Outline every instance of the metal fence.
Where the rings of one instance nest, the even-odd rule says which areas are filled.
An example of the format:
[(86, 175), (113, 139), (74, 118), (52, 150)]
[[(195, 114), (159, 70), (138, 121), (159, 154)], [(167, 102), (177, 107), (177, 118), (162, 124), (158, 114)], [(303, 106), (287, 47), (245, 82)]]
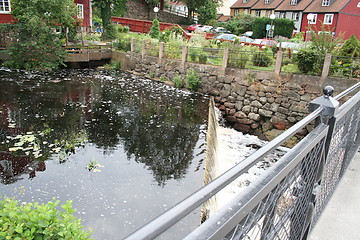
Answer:
[(360, 145), (360, 131), (359, 127), (360, 115), (360, 92), (357, 92), (354, 96), (339, 107), (339, 100), (346, 95), (360, 87), (360, 82), (332, 99), (331, 95), (333, 90), (330, 86), (324, 89), (325, 95), (311, 102), (309, 108), (313, 111), (305, 118), (247, 158), (151, 222), (131, 235), (126, 239), (154, 239), (188, 214), (205, 202), (267, 155), (300, 130), (315, 121), (315, 128), (300, 142), (262, 175), (236, 196), (223, 208), (188, 235), (185, 239), (257, 239), (261, 240), (270, 239), (304, 239), (315, 224), (345, 171)]

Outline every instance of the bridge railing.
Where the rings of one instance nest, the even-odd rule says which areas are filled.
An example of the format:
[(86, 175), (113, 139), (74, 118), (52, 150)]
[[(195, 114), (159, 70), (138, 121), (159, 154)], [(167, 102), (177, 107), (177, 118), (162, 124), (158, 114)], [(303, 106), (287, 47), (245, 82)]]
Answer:
[(154, 220), (132, 234), (126, 239), (154, 239), (217, 193), (238, 177), (249, 170), (254, 165), (303, 128), (315, 122), (315, 128), (298, 144), (246, 188), (235, 196), (230, 202), (188, 235), (185, 239), (305, 239), (308, 233), (313, 227), (335, 189), (344, 172), (360, 145), (359, 115), (360, 111), (360, 92), (356, 93), (352, 98), (340, 106), (339, 100), (351, 92), (360, 87), (359, 83), (333, 98), (331, 96), (333, 92), (332, 87), (327, 87), (323, 90), (325, 95), (311, 102), (310, 107), (312, 113), (251, 155), (205, 186)]

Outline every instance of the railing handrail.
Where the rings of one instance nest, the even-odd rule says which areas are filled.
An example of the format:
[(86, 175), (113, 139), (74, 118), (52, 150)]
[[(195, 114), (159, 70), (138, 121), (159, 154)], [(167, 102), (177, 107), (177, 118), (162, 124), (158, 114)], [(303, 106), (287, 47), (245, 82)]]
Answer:
[[(204, 186), (194, 193), (186, 198), (182, 201), (144, 226), (133, 233), (126, 238), (128, 240), (137, 239), (152, 239), (158, 236), (194, 210), (213, 196), (242, 174), (246, 172), (255, 164), (264, 158), (269, 153), (275, 149), (311, 122), (316, 119), (325, 111), (326, 107), (320, 105), (312, 112), (307, 116), (258, 150), (208, 184)], [(360, 87), (360, 82), (352, 87), (337, 95), (335, 98), (339, 99)]]
[(269, 142), (257, 151), (236, 165), (207, 185), (206, 185), (190, 196), (166, 212), (155, 219), (126, 238), (127, 240), (136, 239), (151, 239), (156, 237), (169, 228), (178, 221), (216, 194), (239, 176), (247, 171), (256, 163), (265, 157), (270, 152), (275, 149), (295, 134), (300, 130), (318, 117), (323, 110), (323, 106), (313, 112), (273, 140)]

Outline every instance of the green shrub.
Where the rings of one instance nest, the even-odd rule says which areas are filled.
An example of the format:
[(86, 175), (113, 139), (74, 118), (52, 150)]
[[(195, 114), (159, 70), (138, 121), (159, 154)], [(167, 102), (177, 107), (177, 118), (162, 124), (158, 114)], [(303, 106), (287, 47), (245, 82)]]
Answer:
[(131, 39), (128, 37), (119, 37), (115, 43), (114, 42), (114, 46), (117, 50), (126, 51), (124, 52), (131, 51)]
[(152, 23), (152, 26), (150, 30), (150, 36), (153, 38), (159, 39), (160, 35), (160, 31), (159, 22), (157, 19), (154, 19)]
[(110, 23), (107, 27), (105, 31), (105, 39), (109, 40), (113, 40), (117, 38), (117, 32), (116, 25), (114, 23)]
[(253, 33), (253, 37), (256, 38), (264, 38), (266, 35), (266, 25), (271, 24), (271, 22), (274, 26), (274, 32), (273, 36), (281, 36), (289, 38), (291, 38), (294, 28), (295, 28), (293, 20), (281, 18), (277, 18), (273, 20), (267, 17), (262, 17), (260, 18), (256, 18), (253, 23), (252, 27)]
[(189, 55), (192, 62), (195, 62), (205, 64), (207, 63), (207, 59), (208, 59), (207, 53), (204, 52), (204, 49), (200, 48), (199, 48), (193, 47), (195, 48), (189, 48)]
[(182, 76), (178, 76), (174, 77), (173, 81), (175, 85), (176, 88), (182, 88), (183, 87), (183, 83), (181, 77)]
[(245, 68), (246, 65), (249, 59), (249, 53), (244, 51), (238, 51), (240, 52), (235, 52), (230, 54), (229, 61), (229, 65), (230, 67)]
[(72, 201), (67, 201), (67, 203), (61, 206), (64, 211), (60, 211), (56, 209), (60, 201), (51, 202), (51, 201), (46, 204), (33, 203), (19, 204), (18, 201), (8, 198), (0, 198), (0, 239), (91, 239), (91, 233), (83, 230), (80, 224), (81, 219), (77, 219), (72, 213), (76, 210), (72, 209)]
[(299, 70), (303, 73), (313, 73), (317, 74), (320, 73), (321, 69), (321, 56), (317, 51), (312, 49), (305, 48), (300, 50), (299, 51), (294, 57), (294, 59), (297, 64)]
[(253, 64), (254, 66), (267, 67), (271, 64), (271, 57), (265, 52), (255, 52), (255, 53), (252, 58)]
[(199, 88), (201, 83), (199, 75), (198, 75), (194, 69), (190, 69), (187, 74), (186, 77), (186, 83), (189, 89), (195, 91)]

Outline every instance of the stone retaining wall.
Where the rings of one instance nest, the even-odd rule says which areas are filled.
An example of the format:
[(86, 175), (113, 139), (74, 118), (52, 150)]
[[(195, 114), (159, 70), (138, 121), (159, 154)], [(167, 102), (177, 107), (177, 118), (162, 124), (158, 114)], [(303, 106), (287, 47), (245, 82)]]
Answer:
[[(142, 61), (141, 54), (130, 53), (116, 53), (113, 60), (122, 62), (122, 66), (126, 69), (145, 74), (148, 77), (158, 78), (162, 77), (171, 81), (175, 76), (181, 76), (184, 80), (188, 69), (195, 69), (201, 80), (201, 87), (198, 91), (214, 96), (216, 104), (229, 125), (242, 132), (254, 134), (264, 139), (271, 140), (278, 135), (284, 130), (288, 128), (308, 114), (308, 103), (312, 100), (322, 95), (322, 89), (324, 84), (320, 77), (288, 74), (277, 74), (270, 72), (263, 72), (246, 69), (238, 69), (226, 68), (224, 75), (224, 70), (220, 67), (202, 64), (188, 63), (184, 65), (179, 61), (168, 59), (164, 59), (160, 65), (158, 59), (159, 58), (146, 56)], [(355, 80), (337, 79), (345, 89), (353, 84)], [(300, 138), (307, 134), (310, 129), (304, 129), (297, 134)]]

